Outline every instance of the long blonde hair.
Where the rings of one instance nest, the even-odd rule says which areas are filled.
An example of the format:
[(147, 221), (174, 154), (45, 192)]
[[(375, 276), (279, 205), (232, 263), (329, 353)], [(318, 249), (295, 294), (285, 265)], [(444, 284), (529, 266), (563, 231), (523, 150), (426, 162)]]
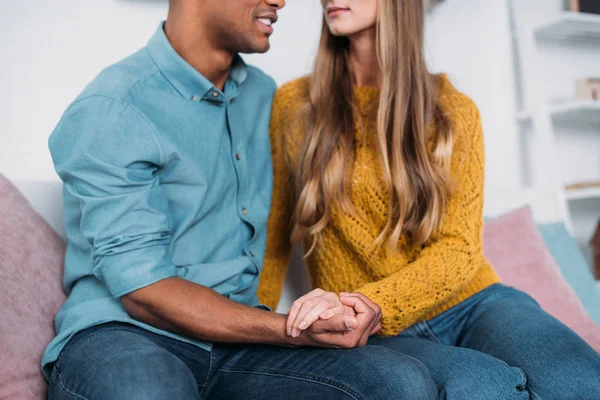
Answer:
[[(390, 249), (396, 251), (401, 236), (406, 233), (413, 244), (423, 245), (439, 230), (452, 187), (449, 173), (452, 148), (452, 134), (449, 122), (437, 104), (437, 76), (429, 73), (426, 67), (423, 53), (424, 31), (424, 10), (422, 0), (379, 0), (376, 45), (381, 77), (381, 87), (377, 123), (379, 159), (388, 191), (388, 212), (387, 223), (373, 244), (377, 245), (386, 239)], [(334, 205), (346, 213), (355, 213), (351, 202), (346, 171), (352, 164), (355, 141), (353, 82), (349, 61), (349, 42), (347, 38), (332, 36), (324, 20), (321, 39), (310, 84), (309, 99), (302, 115), (305, 136), (296, 176), (296, 208), (294, 213), (292, 237), (296, 241), (312, 240), (311, 252), (331, 218)], [(434, 137), (429, 137), (428, 130), (431, 123), (435, 123)], [(433, 143), (431, 151), (428, 146), (428, 139)]]

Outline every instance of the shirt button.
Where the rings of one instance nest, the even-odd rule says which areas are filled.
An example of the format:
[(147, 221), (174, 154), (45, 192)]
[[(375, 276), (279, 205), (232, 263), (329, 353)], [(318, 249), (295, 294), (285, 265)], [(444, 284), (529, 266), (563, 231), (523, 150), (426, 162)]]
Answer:
[(217, 97), (219, 96), (219, 93), (215, 91), (213, 91), (212, 94), (212, 96), (216, 98)]
[(236, 157), (236, 160), (241, 160), (241, 156), (238, 152), (235, 157)]
[(247, 214), (247, 210), (248, 209), (244, 208), (243, 207), (242, 212), (245, 216)]
[(254, 257), (256, 255), (251, 251), (249, 251), (250, 256)]
[(192, 96), (191, 100), (192, 98), (192, 100), (197, 102), (198, 100), (199, 102), (199, 98), (198, 97), (194, 95), (195, 96)]

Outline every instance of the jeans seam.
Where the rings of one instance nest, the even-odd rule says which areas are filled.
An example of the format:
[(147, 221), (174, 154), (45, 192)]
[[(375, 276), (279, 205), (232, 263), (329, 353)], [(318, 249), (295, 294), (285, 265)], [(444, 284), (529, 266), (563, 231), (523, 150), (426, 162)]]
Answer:
[(213, 374), (214, 376), (213, 365), (214, 361), (213, 358), (214, 356), (213, 351), (210, 351), (209, 358), (209, 363), (208, 372), (205, 378), (203, 383), (201, 383), (200, 387), (204, 388), (208, 387), (209, 384), (212, 379)]
[(426, 336), (439, 344), (443, 344), (441, 340), (436, 336), (433, 330), (427, 321), (423, 321), (423, 327), (426, 329), (423, 329), (423, 334)]
[(76, 398), (77, 399), (83, 400), (87, 400), (87, 398), (83, 396), (77, 394), (70, 390), (66, 388), (64, 384), (63, 385), (62, 376), (60, 370), (56, 364), (54, 367), (56, 371), (58, 384), (61, 389), (62, 390), (68, 394)]
[(239, 369), (219, 368), (217, 372), (226, 372), (239, 373), (263, 375), (270, 376), (281, 377), (305, 381), (330, 387), (340, 391), (356, 400), (364, 399), (360, 394), (350, 387), (338, 381), (331, 380), (331, 379), (309, 374), (296, 372), (297, 373), (289, 373), (275, 372), (270, 370), (250, 369)]
[(527, 390), (531, 396), (533, 400), (541, 400), (542, 398), (541, 396), (537, 394), (534, 390), (529, 387), (527, 387)]

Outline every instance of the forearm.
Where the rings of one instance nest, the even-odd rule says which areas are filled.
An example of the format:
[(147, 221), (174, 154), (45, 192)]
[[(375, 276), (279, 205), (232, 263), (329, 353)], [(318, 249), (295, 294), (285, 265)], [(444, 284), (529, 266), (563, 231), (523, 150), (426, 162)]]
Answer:
[(230, 300), (211, 289), (180, 278), (168, 278), (160, 281), (131, 293), (121, 298), (123, 304), (132, 317), (155, 327), (201, 340), (216, 342), (241, 343), (259, 343), (286, 346), (302, 345), (302, 338), (292, 338), (286, 335), (286, 316), (244, 305)]

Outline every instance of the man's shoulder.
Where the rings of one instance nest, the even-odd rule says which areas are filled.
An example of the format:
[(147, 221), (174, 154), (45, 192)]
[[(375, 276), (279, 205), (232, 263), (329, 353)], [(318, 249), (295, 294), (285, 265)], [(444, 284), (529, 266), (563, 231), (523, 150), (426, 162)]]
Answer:
[(276, 84), (273, 78), (267, 74), (259, 68), (252, 65), (247, 65), (248, 77), (252, 80), (261, 83), (267, 84), (271, 86), (276, 88)]
[(271, 96), (275, 93), (277, 87), (276, 83), (273, 78), (260, 69), (256, 67), (251, 65), (247, 65), (248, 76), (247, 80), (253, 88), (259, 88), (263, 90)]
[(113, 99), (117, 101), (128, 102), (131, 100), (131, 92), (138, 84), (143, 83), (155, 76), (159, 71), (149, 55), (147, 48), (142, 48), (137, 52), (118, 62), (103, 69), (85, 88), (75, 101), (76, 102), (92, 97), (104, 97)]

